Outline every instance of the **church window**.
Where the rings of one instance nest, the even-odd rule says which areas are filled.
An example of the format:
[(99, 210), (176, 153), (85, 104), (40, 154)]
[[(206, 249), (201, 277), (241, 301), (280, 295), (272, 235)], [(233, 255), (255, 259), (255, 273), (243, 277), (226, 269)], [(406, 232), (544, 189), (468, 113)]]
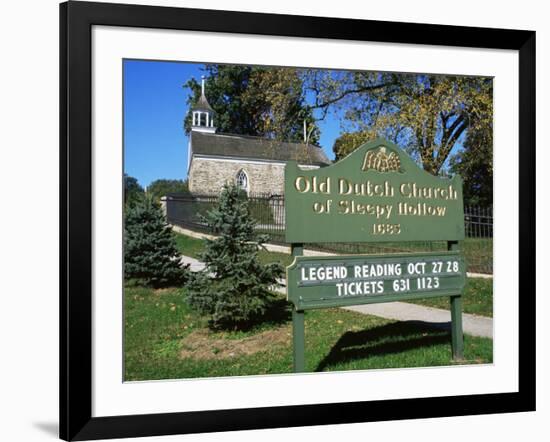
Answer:
[(238, 173), (236, 177), (236, 185), (240, 188), (247, 192), (248, 192), (249, 183), (248, 182), (248, 177), (245, 171), (241, 169)]

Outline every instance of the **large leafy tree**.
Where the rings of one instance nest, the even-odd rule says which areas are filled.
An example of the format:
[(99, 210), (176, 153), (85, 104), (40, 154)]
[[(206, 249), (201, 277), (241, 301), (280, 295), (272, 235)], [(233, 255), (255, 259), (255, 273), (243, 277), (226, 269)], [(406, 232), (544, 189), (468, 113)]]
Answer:
[(464, 147), (451, 162), (451, 171), (460, 174), (463, 179), (463, 192), (465, 203), (472, 205), (477, 205), (485, 207), (492, 206), (493, 202), (493, 140), (492, 127), (488, 127), (484, 130), (473, 131), (469, 132), (464, 143)]
[[(257, 136), (283, 141), (303, 142), (303, 128), (305, 120), (309, 144), (318, 143), (319, 131), (314, 120), (312, 111), (306, 103), (300, 70), (291, 68), (272, 68), (231, 65), (207, 65), (205, 69), (206, 81), (206, 95), (209, 103), (216, 113), (215, 124), (220, 132)], [(190, 109), (197, 101), (202, 93), (200, 84), (194, 77), (183, 85), (191, 91), (188, 101)], [(185, 118), (185, 128), (188, 133), (191, 126), (191, 112)]]
[(372, 130), (363, 130), (365, 131), (349, 132), (345, 133), (336, 139), (333, 146), (333, 150), (335, 154), (335, 160), (337, 161), (343, 158), (348, 155), (356, 149), (363, 144), (368, 142), (376, 138), (376, 132)]
[(127, 206), (131, 206), (142, 199), (144, 195), (144, 190), (136, 178), (124, 173), (124, 201)]
[[(254, 110), (246, 106), (243, 102), (243, 96), (249, 83), (253, 68), (249, 66), (227, 65), (206, 65), (205, 69), (206, 83), (206, 95), (209, 103), (216, 112), (214, 121), (219, 131), (247, 135), (258, 135), (258, 128)], [(188, 98), (189, 109), (197, 102), (201, 95), (201, 84), (194, 77), (184, 84), (184, 88), (190, 89), (190, 94)], [(188, 133), (191, 128), (191, 112), (188, 112), (185, 121), (185, 128)]]
[(254, 71), (249, 86), (244, 95), (244, 103), (257, 110), (258, 116), (258, 125), (261, 135), (270, 138), (298, 142), (304, 142), (304, 123), (305, 121), (306, 142), (310, 144), (318, 144), (320, 133), (313, 115), (313, 111), (305, 101), (302, 76), (300, 70), (293, 68), (262, 68)]
[(436, 174), (442, 173), (452, 151), (463, 142), (467, 133), (482, 130), (492, 121), (492, 82), (491, 78), (438, 75), (309, 70), (304, 72), (303, 77), (307, 88), (314, 97), (314, 102), (311, 107), (325, 113), (336, 107), (345, 116), (347, 132), (355, 134), (341, 138), (335, 147), (337, 157), (341, 158), (357, 148), (360, 140), (366, 141), (377, 136), (382, 136), (395, 142), (405, 148), (429, 173)]
[(169, 193), (189, 193), (188, 180), (164, 179), (157, 179), (150, 184), (147, 188), (147, 192), (153, 195), (156, 201)]

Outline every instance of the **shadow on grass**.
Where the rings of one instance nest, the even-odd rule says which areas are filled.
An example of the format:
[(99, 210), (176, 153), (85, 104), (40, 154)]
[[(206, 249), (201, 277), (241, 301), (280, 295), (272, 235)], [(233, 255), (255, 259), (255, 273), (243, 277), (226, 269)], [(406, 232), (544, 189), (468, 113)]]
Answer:
[(264, 324), (277, 325), (290, 321), (292, 316), (292, 305), (284, 298), (278, 297), (274, 297), (269, 303), (267, 307), (266, 312), (262, 315), (258, 317), (259, 322)]
[(368, 358), (372, 356), (399, 353), (422, 347), (430, 347), (451, 342), (451, 336), (449, 332), (441, 329), (446, 328), (446, 324), (430, 324), (420, 321), (400, 321), (371, 329), (355, 332), (347, 331), (332, 348), (330, 352), (319, 364), (315, 371), (322, 371), (330, 366), (345, 362)]
[(279, 297), (273, 297), (267, 302), (265, 313), (255, 315), (245, 322), (240, 322), (236, 324), (232, 323), (227, 325), (224, 324), (218, 328), (220, 330), (249, 332), (257, 328), (261, 329), (265, 327), (275, 327), (291, 321), (292, 311), (292, 306), (286, 299)]

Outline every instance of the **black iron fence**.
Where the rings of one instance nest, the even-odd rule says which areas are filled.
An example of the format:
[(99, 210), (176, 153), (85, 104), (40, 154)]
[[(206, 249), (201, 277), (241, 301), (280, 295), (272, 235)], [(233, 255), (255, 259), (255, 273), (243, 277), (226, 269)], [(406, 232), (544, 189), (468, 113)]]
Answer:
[[(466, 238), (462, 245), (470, 272), (491, 274), (493, 270), (493, 217), (492, 208), (487, 208), (466, 205), (464, 209), (465, 213), (465, 226)], [(218, 195), (176, 194), (169, 194), (166, 198), (166, 206), (167, 220), (171, 224), (196, 231), (210, 233), (207, 226), (201, 216), (214, 207), (217, 203)], [(256, 227), (260, 232), (268, 234), (272, 243), (285, 244), (285, 214), (284, 197), (280, 195), (254, 194), (248, 196), (250, 214), (256, 221)], [(446, 250), (446, 242), (395, 242), (375, 244), (355, 243), (334, 243), (308, 244), (307, 248), (336, 253), (385, 253)]]

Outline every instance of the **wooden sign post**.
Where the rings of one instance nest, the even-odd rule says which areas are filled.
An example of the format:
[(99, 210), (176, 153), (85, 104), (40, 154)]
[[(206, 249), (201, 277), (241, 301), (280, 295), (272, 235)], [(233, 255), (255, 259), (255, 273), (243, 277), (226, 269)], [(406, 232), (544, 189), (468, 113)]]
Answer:
[[(400, 148), (381, 138), (362, 146), (341, 161), (328, 167), (314, 170), (300, 170), (295, 162), (286, 165), (285, 176), (286, 242), (291, 243), (294, 261), (287, 269), (287, 299), (294, 304), (293, 315), (294, 372), (305, 371), (305, 349), (304, 310), (311, 309), (407, 300), (439, 296), (450, 296), (453, 359), (463, 358), (462, 307), (461, 298), (465, 284), (466, 266), (458, 245), (464, 238), (464, 226), (462, 182), (459, 176), (448, 179), (433, 176), (421, 169)], [(303, 257), (303, 243), (344, 242), (378, 243), (385, 242), (436, 241), (447, 241), (448, 252), (401, 254)]]

